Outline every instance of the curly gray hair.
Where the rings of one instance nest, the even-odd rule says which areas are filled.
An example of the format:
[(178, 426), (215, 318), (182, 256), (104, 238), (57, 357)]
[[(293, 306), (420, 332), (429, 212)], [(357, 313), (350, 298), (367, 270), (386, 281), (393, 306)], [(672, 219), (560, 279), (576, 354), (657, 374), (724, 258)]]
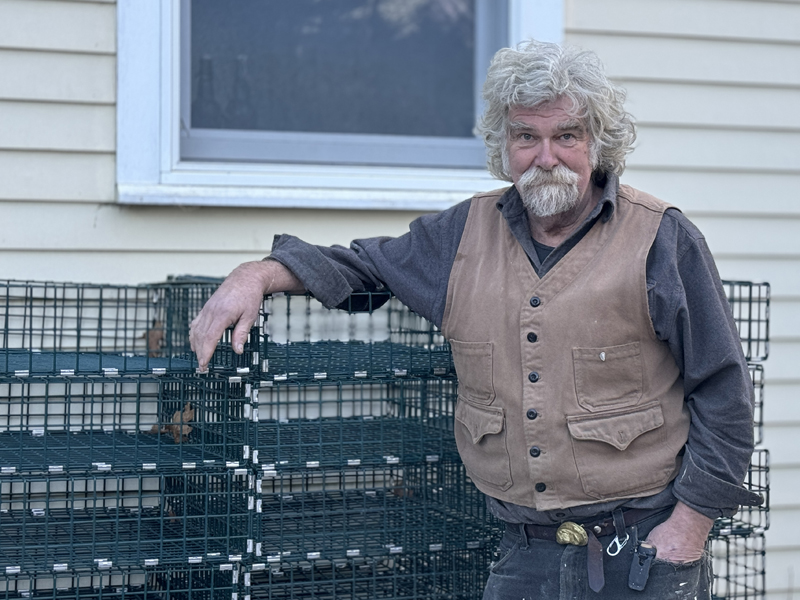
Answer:
[(504, 158), (508, 132), (507, 117), (511, 106), (534, 107), (563, 98), (571, 99), (575, 117), (583, 120), (591, 136), (591, 149), (594, 169), (621, 175), (625, 168), (626, 155), (631, 151), (636, 135), (633, 117), (623, 109), (626, 92), (609, 81), (596, 54), (571, 47), (534, 41), (520, 43), (516, 48), (505, 48), (498, 51), (491, 62), (483, 89), (485, 110), (475, 129), (476, 134), (483, 137), (487, 150), (487, 166), (492, 175), (502, 180), (511, 181)]

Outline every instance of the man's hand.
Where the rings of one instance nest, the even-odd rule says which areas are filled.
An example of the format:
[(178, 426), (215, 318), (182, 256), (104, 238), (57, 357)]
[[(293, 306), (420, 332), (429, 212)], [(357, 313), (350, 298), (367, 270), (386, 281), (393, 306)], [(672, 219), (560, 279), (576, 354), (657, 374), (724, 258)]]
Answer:
[(679, 501), (668, 519), (651, 530), (646, 541), (657, 548), (657, 559), (675, 563), (685, 563), (699, 560), (703, 553), (709, 532), (713, 524), (713, 520), (701, 514)]
[(225, 280), (190, 325), (190, 341), (192, 350), (196, 353), (200, 370), (206, 370), (214, 351), (226, 328), (235, 325), (232, 337), (232, 344), (234, 352), (241, 354), (249, 331), (258, 316), (259, 308), (265, 294), (279, 292), (304, 292), (304, 287), (291, 271), (277, 261), (259, 261), (245, 263), (236, 268)]

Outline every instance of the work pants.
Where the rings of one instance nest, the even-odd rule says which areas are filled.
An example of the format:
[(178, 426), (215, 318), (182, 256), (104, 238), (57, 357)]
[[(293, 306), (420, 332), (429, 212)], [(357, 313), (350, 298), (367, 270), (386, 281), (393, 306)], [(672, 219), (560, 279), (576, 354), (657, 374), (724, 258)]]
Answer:
[(490, 569), (490, 574), (482, 600), (623, 600), (627, 599), (648, 600), (710, 600), (712, 582), (711, 561), (707, 551), (699, 561), (683, 564), (674, 564), (656, 558), (652, 563), (645, 589), (637, 592), (628, 586), (629, 573), (638, 541), (646, 539), (648, 532), (671, 514), (667, 511), (649, 517), (625, 529), (630, 537), (617, 556), (611, 556), (605, 551), (615, 538), (614, 534), (598, 538), (603, 547), (604, 588), (597, 594), (588, 586), (587, 563), (587, 546), (561, 545), (556, 542), (530, 538), (521, 525), (509, 523), (499, 545), (498, 554)]

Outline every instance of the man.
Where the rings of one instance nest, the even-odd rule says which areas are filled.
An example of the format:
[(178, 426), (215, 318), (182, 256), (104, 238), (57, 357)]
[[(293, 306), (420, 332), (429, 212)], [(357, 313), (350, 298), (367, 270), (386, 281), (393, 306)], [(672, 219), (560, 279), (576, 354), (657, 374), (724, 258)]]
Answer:
[(418, 218), (403, 237), (356, 240), (349, 248), (312, 246), (290, 236), (277, 237), (269, 260), (242, 264), (229, 276), (192, 325), (192, 344), (204, 368), (225, 327), (236, 323), (233, 346), (239, 352), (265, 292), (309, 290), (327, 306), (336, 306), (355, 290), (389, 288), (406, 304), (441, 327), (451, 344), (460, 385), (454, 434), (467, 471), (507, 527), (483, 597), (487, 599), (554, 598), (710, 598), (710, 564), (704, 546), (714, 518), (732, 515), (740, 505), (761, 502), (741, 486), (753, 448), (751, 384), (736, 330), (710, 253), (700, 232), (675, 208), (618, 182), (636, 134), (632, 120), (623, 108), (624, 92), (608, 81), (595, 54), (543, 43), (532, 42), (496, 53), (484, 87), (486, 110), (477, 128), (486, 142), (490, 172), (513, 186), (480, 195), (443, 212)]

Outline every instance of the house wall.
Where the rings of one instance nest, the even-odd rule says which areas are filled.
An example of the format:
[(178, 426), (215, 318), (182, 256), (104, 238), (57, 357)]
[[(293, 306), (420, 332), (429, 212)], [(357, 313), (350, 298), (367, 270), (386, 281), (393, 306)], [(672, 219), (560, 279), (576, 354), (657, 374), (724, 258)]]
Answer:
[[(800, 42), (800, 0), (565, 0), (565, 40), (598, 52), (612, 77), (629, 88), (629, 109), (639, 118), (640, 138), (623, 180), (679, 205), (705, 232), (723, 278), (769, 281), (772, 285), (772, 354), (764, 369), (767, 377), (765, 445), (772, 451), (772, 526), (768, 535), (768, 585), (771, 598), (785, 598), (800, 587), (800, 547), (794, 534), (800, 511), (800, 462), (794, 440), (800, 439), (800, 232)], [(0, 0), (0, 277), (130, 283), (158, 281), (173, 273), (223, 275), (242, 261), (264, 256), (275, 233), (290, 232), (320, 244), (343, 243), (363, 235), (400, 235), (416, 212), (154, 207), (122, 207), (115, 202), (116, 8), (113, 0)]]
[(604, 61), (609, 74), (628, 89), (628, 109), (638, 118), (639, 138), (623, 180), (679, 206), (704, 232), (723, 278), (771, 282), (771, 356), (765, 364), (765, 419), (764, 446), (771, 450), (771, 527), (767, 535), (767, 598), (784, 599), (800, 589), (800, 544), (795, 536), (800, 509), (800, 369), (800, 117), (800, 1), (733, 0), (567, 0), (565, 25), (566, 41), (597, 52)]
[(262, 258), (269, 250), (274, 234), (289, 232), (320, 244), (347, 243), (352, 239), (376, 234), (398, 235), (406, 231), (408, 222), (418, 214), (405, 211), (362, 211), (154, 207), (125, 207), (115, 203), (116, 7), (113, 0), (0, 0), (0, 223), (0, 277), (123, 283), (157, 282), (172, 274), (224, 275), (242, 261)]

